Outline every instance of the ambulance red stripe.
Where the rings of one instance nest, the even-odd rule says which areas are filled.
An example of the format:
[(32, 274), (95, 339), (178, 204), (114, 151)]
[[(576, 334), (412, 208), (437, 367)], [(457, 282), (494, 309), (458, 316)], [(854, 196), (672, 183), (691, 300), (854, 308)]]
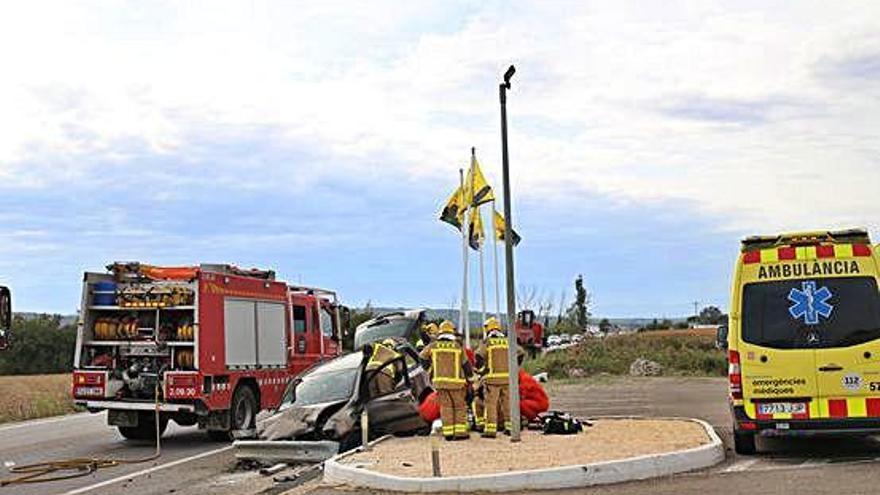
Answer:
[(829, 416), (833, 418), (844, 418), (848, 417), (848, 410), (847, 403), (846, 399), (829, 399), (828, 402)]
[(818, 258), (831, 258), (835, 257), (835, 250), (833, 245), (820, 245), (816, 247), (816, 253)]
[(871, 246), (864, 244), (852, 244), (853, 252), (853, 256), (865, 257), (866, 256), (871, 256)]

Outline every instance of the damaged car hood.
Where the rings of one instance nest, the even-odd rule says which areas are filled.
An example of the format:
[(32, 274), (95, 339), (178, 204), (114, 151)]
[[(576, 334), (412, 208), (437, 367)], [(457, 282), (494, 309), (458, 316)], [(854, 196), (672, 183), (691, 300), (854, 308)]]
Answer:
[(260, 413), (256, 419), (257, 436), (262, 439), (270, 440), (295, 439), (300, 436), (320, 431), (320, 425), (317, 424), (322, 415), (327, 409), (342, 406), (348, 401), (343, 399), (342, 401), (328, 402), (306, 406), (292, 407), (279, 411)]

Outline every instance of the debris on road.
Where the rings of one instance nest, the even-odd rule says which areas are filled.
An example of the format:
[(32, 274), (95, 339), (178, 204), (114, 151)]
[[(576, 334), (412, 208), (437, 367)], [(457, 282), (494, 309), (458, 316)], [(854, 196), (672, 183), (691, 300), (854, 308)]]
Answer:
[(332, 441), (307, 441), (275, 440), (271, 441), (263, 440), (240, 440), (233, 442), (235, 458), (242, 460), (255, 460), (264, 462), (273, 461), (281, 461), (293, 463), (310, 463), (323, 461), (339, 453), (339, 443)]

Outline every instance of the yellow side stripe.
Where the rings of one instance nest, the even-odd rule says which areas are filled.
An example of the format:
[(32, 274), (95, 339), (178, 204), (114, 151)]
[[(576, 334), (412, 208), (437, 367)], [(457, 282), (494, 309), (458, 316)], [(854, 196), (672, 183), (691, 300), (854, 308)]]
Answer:
[(853, 257), (853, 249), (852, 244), (841, 244), (839, 245), (835, 245), (834, 248), (835, 257), (840, 258), (849, 258)]
[(760, 251), (761, 263), (773, 263), (779, 261), (778, 256), (778, 251), (775, 247), (770, 249), (764, 249)]
[(847, 417), (867, 417), (866, 399), (859, 397), (857, 398), (847, 398)]

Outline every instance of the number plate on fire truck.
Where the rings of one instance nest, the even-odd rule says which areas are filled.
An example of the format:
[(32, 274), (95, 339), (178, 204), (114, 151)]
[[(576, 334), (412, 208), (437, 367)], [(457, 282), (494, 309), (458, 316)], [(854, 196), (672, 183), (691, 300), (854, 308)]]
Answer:
[(762, 415), (785, 414), (806, 414), (806, 403), (800, 402), (796, 403), (784, 402), (775, 402), (771, 403), (758, 403), (758, 413)]

